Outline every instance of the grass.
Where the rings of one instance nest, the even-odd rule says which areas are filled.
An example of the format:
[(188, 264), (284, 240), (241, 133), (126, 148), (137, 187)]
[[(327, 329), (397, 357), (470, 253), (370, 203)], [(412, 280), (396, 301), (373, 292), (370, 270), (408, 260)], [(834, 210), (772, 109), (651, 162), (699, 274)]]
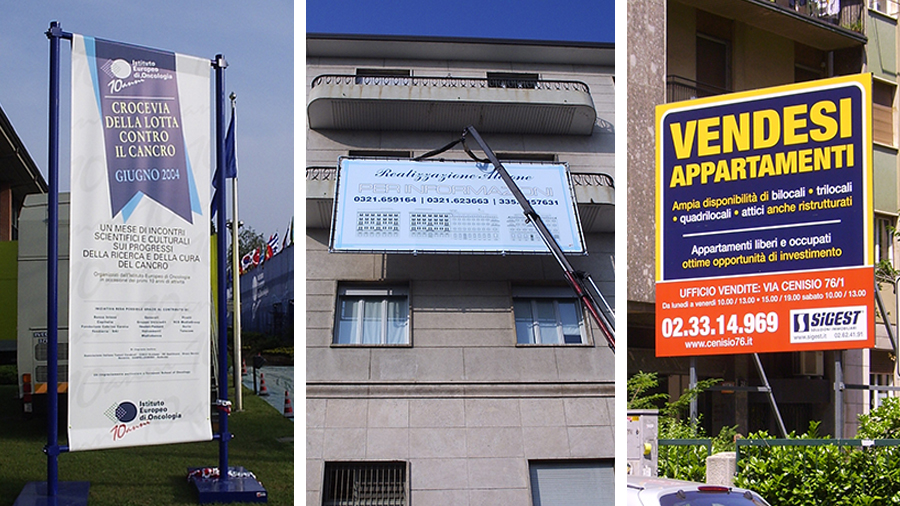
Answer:
[[(59, 481), (90, 481), (89, 504), (95, 506), (193, 505), (198, 503), (196, 493), (187, 480), (187, 468), (192, 467), (214, 467), (218, 465), (218, 441), (65, 453), (59, 456)], [(294, 424), (271, 406), (245, 388), (243, 399), (244, 411), (229, 416), (229, 430), (235, 435), (229, 445), (229, 466), (242, 466), (254, 473), (268, 492), (268, 505), (294, 505)], [(47, 480), (47, 459), (42, 450), (47, 441), (47, 425), (44, 416), (26, 420), (16, 398), (16, 386), (0, 385), (0, 506), (12, 505), (27, 482)], [(65, 444), (65, 424), (60, 423), (61, 444)]]

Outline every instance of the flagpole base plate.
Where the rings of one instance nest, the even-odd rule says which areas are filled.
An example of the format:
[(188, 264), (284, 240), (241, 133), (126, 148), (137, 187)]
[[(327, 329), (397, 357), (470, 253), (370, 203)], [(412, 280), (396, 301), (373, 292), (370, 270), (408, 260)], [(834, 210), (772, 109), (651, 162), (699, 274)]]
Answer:
[(51, 505), (62, 506), (87, 506), (90, 482), (58, 482), (57, 494), (54, 499), (48, 496), (48, 485), (46, 481), (39, 481), (37, 482), (28, 482), (23, 489), (13, 506), (47, 506)]
[[(189, 468), (188, 479), (196, 489), (198, 493), (199, 504), (220, 503), (267, 503), (267, 491), (251, 472), (240, 466), (229, 467), (229, 476), (223, 479), (217, 475), (218, 468)], [(216, 471), (216, 476), (208, 472), (212, 470)]]

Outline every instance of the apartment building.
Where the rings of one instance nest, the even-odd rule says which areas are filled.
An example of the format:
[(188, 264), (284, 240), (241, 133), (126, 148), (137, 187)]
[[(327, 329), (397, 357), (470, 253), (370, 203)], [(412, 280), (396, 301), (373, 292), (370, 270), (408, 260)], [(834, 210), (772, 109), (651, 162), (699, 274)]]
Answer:
[[(614, 424), (614, 353), (567, 283), (557, 262), (547, 254), (382, 252), (340, 252), (329, 249), (339, 158), (408, 160), (456, 141), (467, 126), (474, 126), (502, 162), (567, 164), (587, 253), (568, 258), (576, 269), (588, 272), (610, 306), (614, 308), (614, 50), (613, 45), (455, 38), (307, 35), (306, 229), (307, 505), (347, 504), (375, 496), (386, 504), (518, 505), (523, 504), (613, 504)], [(458, 146), (433, 159), (471, 161)]]
[[(654, 107), (659, 104), (837, 76), (870, 72), (873, 76), (873, 150), (875, 261), (894, 265), (896, 242), (890, 233), (896, 225), (898, 206), (898, 141), (896, 129), (897, 59), (897, 3), (892, 0), (638, 0), (628, 3), (628, 170), (628, 372), (657, 371), (664, 389), (676, 397), (689, 383), (691, 358), (656, 358), (654, 351), (655, 321), (654, 234)], [(876, 347), (862, 350), (761, 354), (760, 359), (787, 431), (805, 432), (810, 421), (823, 420), (821, 432), (846, 437), (856, 436), (856, 416), (872, 408), (889, 392), (864, 389), (869, 385), (896, 385), (896, 353), (881, 315), (876, 313)], [(763, 429), (778, 434), (777, 416), (765, 393), (751, 390), (764, 384), (751, 355), (697, 357), (693, 366), (698, 378), (723, 378), (723, 388), (702, 395), (698, 405), (707, 429), (715, 433), (723, 426), (737, 425), (741, 433)], [(880, 283), (880, 295), (890, 315), (896, 314), (893, 281), (889, 276)]]

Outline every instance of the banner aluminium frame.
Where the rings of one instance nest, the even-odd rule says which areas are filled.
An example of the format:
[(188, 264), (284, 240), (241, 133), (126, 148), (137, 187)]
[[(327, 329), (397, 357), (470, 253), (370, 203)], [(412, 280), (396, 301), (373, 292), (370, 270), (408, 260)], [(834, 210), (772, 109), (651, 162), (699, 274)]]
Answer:
[[(48, 188), (47, 313), (47, 359), (48, 407), (47, 411), (48, 437), (44, 451), (47, 455), (47, 481), (27, 483), (13, 506), (87, 506), (90, 482), (59, 482), (58, 455), (69, 451), (68, 445), (59, 445), (58, 352), (59, 335), (58, 331), (59, 287), (58, 251), (59, 245), (59, 142), (60, 39), (73, 40), (73, 34), (62, 30), (58, 22), (52, 21), (46, 35), (50, 42), (48, 162)], [(221, 502), (267, 502), (267, 492), (252, 474), (241, 467), (228, 467), (228, 442), (231, 438), (228, 428), (228, 374), (221, 374), (219, 378), (217, 406), (219, 413), (219, 432), (212, 437), (219, 441), (219, 468), (189, 469), (190, 481), (197, 489), (200, 503)], [(219, 352), (217, 359), (222, 370), (227, 371), (227, 318), (225, 276), (226, 249), (224, 192), (220, 192), (213, 205), (217, 211), (217, 277), (224, 282), (218, 283), (218, 303), (217, 312)], [(224, 188), (225, 143), (224, 70), (228, 66), (221, 54), (209, 63), (215, 69), (216, 131), (216, 177), (220, 187)]]

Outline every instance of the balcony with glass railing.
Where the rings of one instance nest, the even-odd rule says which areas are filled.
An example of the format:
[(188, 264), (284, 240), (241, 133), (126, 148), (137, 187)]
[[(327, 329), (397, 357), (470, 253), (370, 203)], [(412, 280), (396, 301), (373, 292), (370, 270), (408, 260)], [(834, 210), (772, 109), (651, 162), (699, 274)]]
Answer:
[(583, 82), (530, 79), (455, 77), (322, 75), (313, 79), (308, 95), (308, 116), (310, 128), (320, 130), (460, 131), (470, 124), (482, 132), (575, 135), (591, 135), (596, 121), (596, 110), (588, 86)]

